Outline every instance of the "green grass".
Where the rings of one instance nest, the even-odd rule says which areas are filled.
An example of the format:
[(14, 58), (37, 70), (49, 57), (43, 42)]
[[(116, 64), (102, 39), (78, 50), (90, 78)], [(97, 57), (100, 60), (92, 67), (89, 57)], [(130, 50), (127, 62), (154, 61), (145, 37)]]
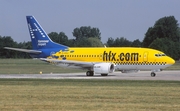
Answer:
[(23, 110), (30, 111), (28, 110), (42, 111), (46, 110), (48, 111), (53, 110), (72, 111), (70, 110), (77, 111), (118, 111), (116, 110), (125, 111), (145, 111), (149, 110), (158, 111), (175, 111), (180, 109), (180, 81), (136, 81), (114, 80), (55, 80), (21, 79), (0, 79), (0, 110), (3, 111), (11, 110), (16, 111), (25, 111)]
[[(180, 81), (136, 81), (114, 80), (66, 80), (62, 79), (58, 80), (34, 79), (0, 79), (0, 111), (5, 111), (9, 110), (18, 111), (30, 110), (41, 111), (47, 110), (48, 111), (53, 110), (72, 111), (92, 111), (96, 110), (101, 111), (117, 110), (126, 111), (144, 111), (148, 110), (159, 111), (167, 111), (171, 110), (178, 111), (180, 108)], [(44, 73), (56, 73), (79, 72), (83, 70), (72, 69), (55, 66), (38, 60), (28, 59), (0, 59), (0, 74), (37, 74), (41, 71)], [(179, 70), (180, 66), (180, 62), (179, 62), (167, 69), (174, 70)]]
[(66, 68), (60, 67), (50, 64), (49, 63), (38, 60), (30, 59), (0, 59), (0, 74), (39, 74), (41, 70), (42, 73), (63, 73), (78, 72), (82, 72), (82, 70)]

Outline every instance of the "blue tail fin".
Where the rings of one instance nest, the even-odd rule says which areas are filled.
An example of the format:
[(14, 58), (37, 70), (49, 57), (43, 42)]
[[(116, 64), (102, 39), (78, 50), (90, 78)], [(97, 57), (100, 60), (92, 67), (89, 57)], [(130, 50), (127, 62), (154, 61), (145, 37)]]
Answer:
[(32, 43), (33, 48), (34, 50), (43, 49), (58, 48), (64, 49), (69, 47), (59, 44), (58, 44), (52, 41), (40, 25), (37, 21), (33, 16), (26, 16), (29, 30), (30, 35)]

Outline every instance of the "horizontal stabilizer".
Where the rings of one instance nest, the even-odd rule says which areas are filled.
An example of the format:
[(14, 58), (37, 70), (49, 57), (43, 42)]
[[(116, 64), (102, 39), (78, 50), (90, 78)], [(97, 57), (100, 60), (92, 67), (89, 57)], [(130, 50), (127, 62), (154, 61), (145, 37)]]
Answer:
[(5, 47), (4, 48), (6, 49), (18, 51), (29, 53), (34, 54), (38, 54), (42, 53), (42, 51), (34, 50), (23, 49), (17, 48)]

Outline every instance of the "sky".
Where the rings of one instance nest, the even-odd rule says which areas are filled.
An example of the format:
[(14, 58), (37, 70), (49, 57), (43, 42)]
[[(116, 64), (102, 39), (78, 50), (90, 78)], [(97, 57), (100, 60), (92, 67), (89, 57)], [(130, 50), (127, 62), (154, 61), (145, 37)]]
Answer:
[(0, 0), (0, 36), (11, 36), (15, 42), (24, 42), (30, 41), (30, 37), (27, 25), (26, 18), (27, 15), (33, 15), (47, 33), (54, 32), (63, 32), (67, 35), (70, 40), (74, 38), (72, 34), (73, 30), (78, 27), (79, 28), (82, 26), (89, 26), (99, 28), (101, 33), (101, 41), (105, 44), (110, 36), (115, 39), (118, 37), (124, 37), (131, 41), (138, 39), (142, 41), (149, 27), (152, 27), (157, 20), (163, 17), (168, 16), (174, 16), (178, 23), (180, 22), (180, 0)]

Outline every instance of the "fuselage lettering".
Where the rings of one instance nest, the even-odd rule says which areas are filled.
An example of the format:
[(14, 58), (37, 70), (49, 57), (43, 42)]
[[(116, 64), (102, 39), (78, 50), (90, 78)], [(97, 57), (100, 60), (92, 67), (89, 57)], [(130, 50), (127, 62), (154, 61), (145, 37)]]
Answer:
[(116, 57), (115, 59), (116, 53), (114, 53), (111, 51), (108, 52), (104, 51), (103, 56), (103, 61), (116, 61)]
[(103, 57), (103, 61), (138, 61), (139, 57), (139, 53), (120, 53), (117, 57), (116, 54), (118, 54), (111, 51), (107, 52), (109, 51), (104, 51), (103, 54), (102, 59)]
[(120, 53), (120, 57), (119, 55), (120, 59), (119, 57), (120, 61), (125, 61), (123, 60), (128, 61), (138, 61), (139, 53)]

